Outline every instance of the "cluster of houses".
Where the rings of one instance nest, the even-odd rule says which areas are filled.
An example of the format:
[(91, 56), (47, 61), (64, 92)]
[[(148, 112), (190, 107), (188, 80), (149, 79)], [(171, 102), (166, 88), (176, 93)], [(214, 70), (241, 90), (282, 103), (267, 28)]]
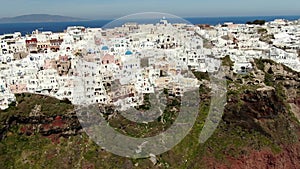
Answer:
[(237, 73), (242, 73), (246, 71), (245, 67), (251, 69), (251, 65), (250, 63), (253, 58), (261, 58), (274, 60), (275, 62), (282, 63), (296, 71), (300, 71), (300, 62), (299, 58), (300, 50), (300, 20), (292, 21), (277, 19), (262, 25), (244, 24), (236, 24), (229, 22), (213, 26), (199, 26), (202, 28), (196, 32), (210, 44), (207, 53), (210, 53), (215, 56), (223, 57), (229, 55), (234, 62), (234, 71)]
[[(190, 75), (190, 70), (205, 72), (213, 72), (218, 70), (220, 66), (220, 58), (229, 55), (234, 62), (233, 70), (238, 73), (245, 73), (252, 68), (251, 59), (256, 58), (268, 58), (287, 65), (296, 71), (300, 71), (299, 51), (300, 29), (299, 21), (276, 20), (262, 25), (253, 25), (226, 23), (222, 25), (203, 27), (184, 23), (172, 24), (163, 18), (158, 24), (146, 24), (128, 23), (119, 27), (102, 29), (98, 28), (87, 28), (80, 26), (69, 27), (63, 32), (59, 33), (34, 31), (29, 35), (23, 36), (19, 33), (0, 35), (1, 44), (0, 53), (0, 109), (6, 109), (15, 99), (14, 94), (27, 92), (46, 95), (62, 99), (69, 99), (74, 105), (87, 104), (112, 104), (124, 110), (130, 107), (140, 105), (143, 101), (144, 95), (167, 89), (170, 95), (181, 96), (188, 90), (199, 86), (199, 81)], [(262, 40), (263, 34), (272, 35), (270, 41)]]

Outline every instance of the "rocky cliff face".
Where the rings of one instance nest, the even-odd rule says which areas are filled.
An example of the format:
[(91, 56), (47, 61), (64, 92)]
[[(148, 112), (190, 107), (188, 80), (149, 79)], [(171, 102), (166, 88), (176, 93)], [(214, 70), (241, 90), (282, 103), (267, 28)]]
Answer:
[[(270, 145), (273, 144), (279, 147), (278, 153), (267, 145), (263, 145), (256, 150), (254, 147), (243, 147), (248, 153), (235, 157), (229, 156), (225, 157), (229, 164), (216, 163), (212, 162), (209, 166), (209, 168), (244, 168), (242, 169), (251, 168), (286, 168), (295, 169), (300, 166), (300, 141), (299, 139), (300, 129), (298, 121), (293, 116), (284, 100), (281, 100), (276, 94), (276, 90), (271, 88), (263, 89), (260, 88), (255, 91), (246, 91), (238, 98), (234, 98), (229, 102), (223, 117), (224, 122), (228, 124), (231, 127), (241, 127), (243, 131), (247, 131), (251, 133), (253, 131), (259, 132), (261, 135), (265, 136), (271, 141)], [(238, 106), (238, 101), (242, 102), (240, 106)]]
[[(40, 104), (35, 104), (32, 109), (24, 110), (12, 110), (8, 110), (9, 112), (1, 112), (2, 115), (8, 115), (1, 118), (1, 126), (0, 135), (1, 140), (7, 136), (7, 132), (11, 130), (14, 126), (19, 126), (18, 134), (30, 136), (37, 134), (41, 134), (43, 136), (48, 136), (55, 135), (59, 137), (67, 137), (72, 135), (76, 135), (80, 132), (82, 128), (78, 120), (75, 112), (71, 110), (66, 110), (69, 108), (74, 107), (69, 104), (65, 105), (67, 109), (62, 109), (66, 112), (55, 112), (55, 110), (52, 112), (46, 112), (42, 110), (42, 105)], [(25, 97), (31, 97), (34, 99), (38, 99), (45, 98), (51, 100), (53, 99), (43, 96), (35, 95), (33, 96), (29, 94), (23, 94), (19, 96), (19, 100)], [(22, 107), (26, 101), (22, 101), (20, 106), (16, 107)], [(58, 103), (63, 103), (63, 101), (54, 101)], [(16, 113), (9, 113), (13, 111)], [(60, 105), (64, 107), (64, 104)], [(48, 105), (44, 105), (45, 108)]]
[(229, 169), (227, 168), (234, 169), (244, 169), (263, 168), (290, 169), (295, 169), (299, 168), (300, 162), (299, 163), (300, 156), (299, 149), (300, 145), (299, 144), (295, 144), (291, 146), (286, 146), (281, 153), (275, 154), (271, 150), (252, 151), (247, 155), (241, 156), (237, 158), (229, 157), (226, 160), (230, 163), (228, 164), (214, 163), (214, 160), (207, 160), (209, 161), (208, 168)]
[[(299, 151), (300, 147), (300, 133), (299, 118), (300, 108), (299, 104), (300, 88), (300, 74), (291, 70), (284, 66), (268, 60), (255, 60), (255, 69), (249, 75), (243, 76), (235, 75), (228, 71), (227, 74), (229, 81), (228, 103), (223, 118), (224, 123), (221, 132), (230, 132), (235, 128), (239, 128), (237, 136), (243, 137), (243, 143), (247, 142), (246, 145), (240, 146), (240, 150), (234, 149), (235, 154), (230, 153), (230, 149), (223, 148), (225, 156), (221, 161), (213, 157), (207, 159), (206, 167), (211, 168), (280, 168), (299, 168), (300, 164), (300, 155)], [(247, 135), (253, 133), (257, 133), (265, 138), (255, 137), (260, 142), (247, 140)]]

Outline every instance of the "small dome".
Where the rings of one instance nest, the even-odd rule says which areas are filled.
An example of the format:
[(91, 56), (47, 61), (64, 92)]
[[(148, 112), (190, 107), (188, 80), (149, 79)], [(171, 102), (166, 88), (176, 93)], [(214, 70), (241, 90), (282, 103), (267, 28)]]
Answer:
[(104, 46), (100, 49), (103, 50), (109, 50), (108, 46)]
[(133, 53), (132, 52), (128, 50), (129, 51), (126, 51), (125, 55), (132, 55)]

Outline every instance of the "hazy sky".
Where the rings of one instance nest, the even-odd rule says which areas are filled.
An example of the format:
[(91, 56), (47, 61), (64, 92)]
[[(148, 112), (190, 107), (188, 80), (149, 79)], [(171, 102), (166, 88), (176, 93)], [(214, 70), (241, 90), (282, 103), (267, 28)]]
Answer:
[(300, 0), (232, 0), (1, 0), (0, 13), (0, 17), (8, 17), (27, 14), (54, 14), (78, 17), (92, 19), (107, 19), (116, 18), (133, 13), (148, 12), (159, 12), (168, 13), (183, 17), (198, 16), (196, 17), (215, 16), (247, 16), (270, 15), (300, 15)]

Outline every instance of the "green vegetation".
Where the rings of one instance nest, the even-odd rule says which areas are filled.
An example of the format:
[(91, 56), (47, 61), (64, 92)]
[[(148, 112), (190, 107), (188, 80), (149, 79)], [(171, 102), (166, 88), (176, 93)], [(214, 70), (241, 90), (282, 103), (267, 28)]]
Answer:
[(12, 103), (8, 109), (4, 110), (5, 111), (0, 110), (0, 131), (4, 126), (5, 122), (10, 118), (14, 116), (17, 117), (28, 117), (29, 115), (35, 107), (36, 105), (40, 105), (41, 107), (41, 115), (47, 116), (62, 115), (67, 113), (65, 112), (68, 112), (73, 111), (74, 107), (68, 100), (63, 100), (61, 101), (54, 98), (41, 95), (37, 95), (26, 93), (22, 93), (24, 94), (17, 94), (16, 97), (16, 103)]
[[(28, 116), (29, 114), (36, 105), (41, 105), (41, 113), (44, 115), (60, 115), (73, 110), (74, 106), (67, 100), (61, 100), (61, 101), (51, 97), (41, 95), (37, 95), (26, 93), (22, 93), (24, 94), (17, 94), (16, 97), (17, 103), (15, 103), (19, 106), (10, 106), (10, 108), (5, 110), (6, 111), (0, 111), (0, 115), (4, 114), (15, 115)], [(2, 121), (1, 117), (0, 120)]]
[(193, 72), (194, 76), (199, 80), (208, 80), (209, 81), (210, 80), (209, 73), (207, 72)]
[(268, 33), (267, 29), (263, 28), (258, 28), (257, 31), (258, 34), (264, 34)]
[(227, 66), (232, 67), (234, 64), (232, 60), (231, 60), (229, 55), (227, 55), (223, 58), (222, 59), (222, 64), (223, 66)]
[[(155, 121), (147, 123), (133, 123), (119, 114), (116, 114), (114, 118), (109, 119), (108, 121), (111, 127), (113, 127), (118, 131), (123, 134), (135, 137), (147, 137), (154, 136), (168, 129), (173, 123), (177, 117), (180, 109), (180, 98), (178, 97), (171, 98), (168, 94), (164, 94), (167, 98), (167, 104), (165, 109), (162, 115)], [(142, 105), (143, 106), (139, 106), (137, 110), (141, 111), (145, 111), (145, 112), (150, 109), (152, 107), (146, 107)], [(149, 105), (150, 105), (149, 96), (149, 94), (146, 98), (146, 102), (149, 102), (148, 106)]]
[(264, 80), (265, 78), (264, 83), (268, 86), (273, 86), (274, 84), (274, 80), (275, 82), (274, 78), (275, 77), (271, 74), (267, 72), (266, 71), (265, 76)]
[(264, 71), (264, 66), (265, 68), (264, 63), (262, 58), (259, 59), (255, 59), (255, 63), (257, 68), (262, 71)]
[(275, 83), (274, 73), (272, 69), (273, 68), (269, 68), (266, 72), (265, 68), (265, 64), (268, 63), (271, 65), (276, 65), (276, 63), (275, 62), (271, 60), (265, 59), (259, 58), (261, 59), (255, 59), (255, 63), (257, 68), (262, 71), (263, 71), (265, 75), (264, 79), (264, 83), (268, 86), (273, 86), (275, 85), (274, 81)]

